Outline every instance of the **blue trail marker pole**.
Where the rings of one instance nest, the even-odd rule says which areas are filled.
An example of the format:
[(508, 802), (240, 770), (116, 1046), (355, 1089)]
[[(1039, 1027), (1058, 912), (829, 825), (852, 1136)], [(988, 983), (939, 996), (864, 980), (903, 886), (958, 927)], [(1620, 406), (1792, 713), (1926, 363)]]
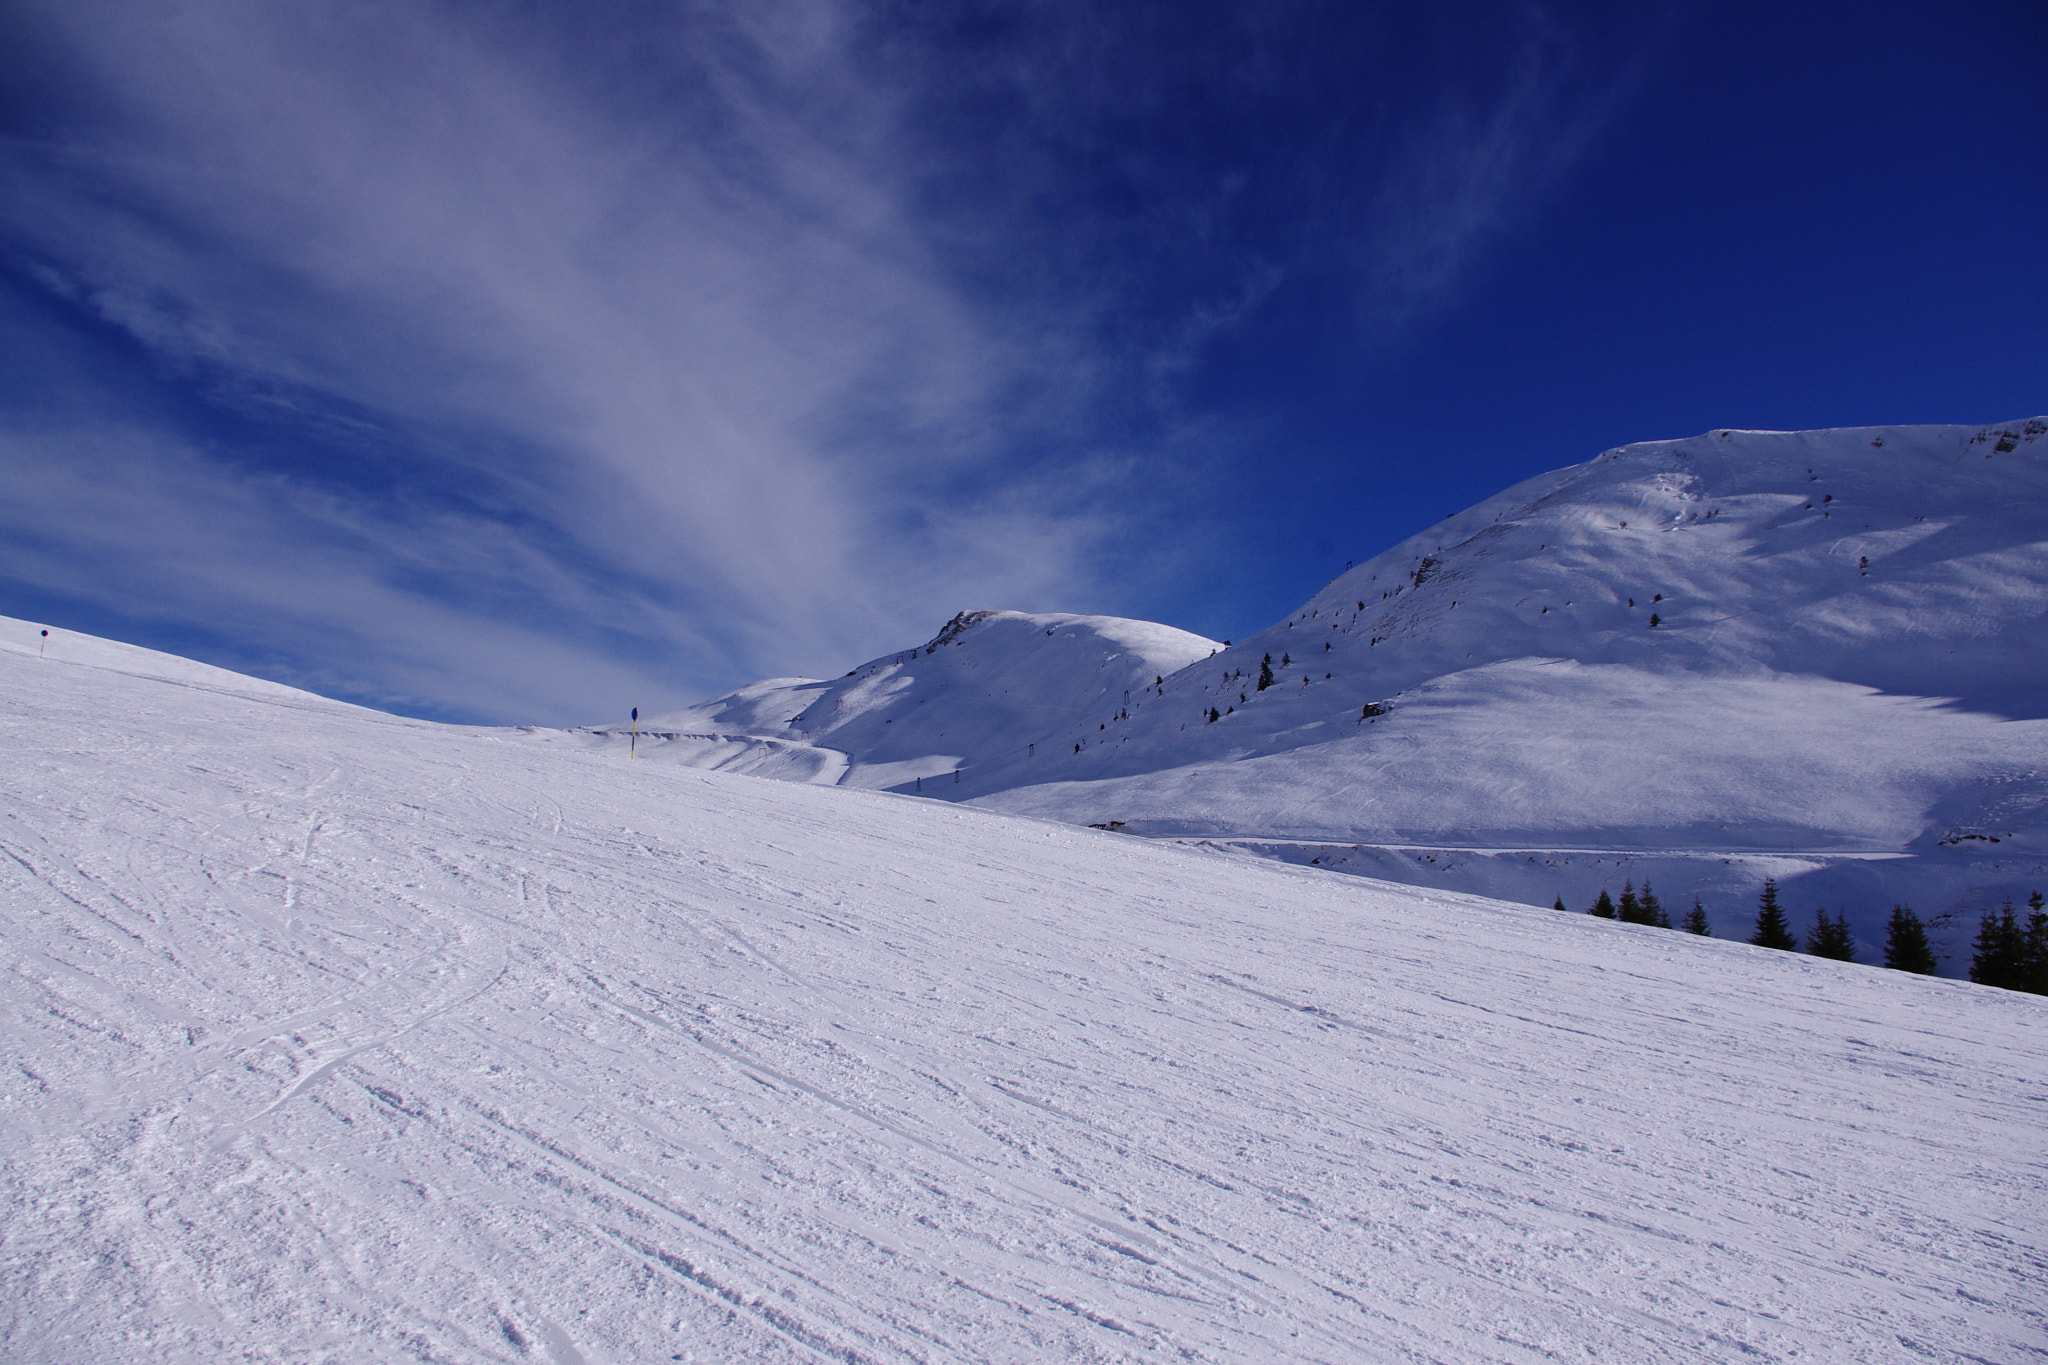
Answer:
[(45, 628), (41, 630), (41, 642), (39, 646), (39, 659), (44, 657), (47, 646), (47, 642), (49, 635), (49, 630)]
[(635, 757), (637, 748), (637, 721), (638, 715), (637, 706), (631, 709), (632, 730), (629, 745), (629, 758)]

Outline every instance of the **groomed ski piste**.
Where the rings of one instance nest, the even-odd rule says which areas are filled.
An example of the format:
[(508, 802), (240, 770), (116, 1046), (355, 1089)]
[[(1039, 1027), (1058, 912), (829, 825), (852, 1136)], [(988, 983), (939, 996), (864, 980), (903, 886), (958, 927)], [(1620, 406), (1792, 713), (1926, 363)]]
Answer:
[(0, 1354), (11, 1361), (839, 1361), (2020, 1362), (2048, 1357), (2048, 1004), (2037, 998), (870, 791), (762, 780), (388, 716), (60, 630), (38, 660), (34, 626), (0, 621), (0, 890), (5, 959)]

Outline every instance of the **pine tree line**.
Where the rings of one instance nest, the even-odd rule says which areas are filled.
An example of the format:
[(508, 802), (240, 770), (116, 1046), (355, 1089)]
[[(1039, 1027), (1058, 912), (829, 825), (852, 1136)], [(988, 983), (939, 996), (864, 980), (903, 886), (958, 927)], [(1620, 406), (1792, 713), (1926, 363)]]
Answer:
[[(2038, 890), (2028, 900), (2028, 912), (2023, 918), (2008, 899), (2000, 910), (1981, 916), (1969, 975), (1971, 982), (2048, 996), (2048, 902)], [(1923, 922), (1908, 906), (1895, 904), (1888, 922), (1882, 962), (1885, 968), (1933, 976), (1938, 968)], [(1604, 919), (1673, 929), (1647, 878), (1640, 892), (1627, 881), (1618, 903), (1604, 887), (1587, 913)], [(1779, 899), (1775, 878), (1764, 879), (1753, 930), (1747, 941), (1754, 946), (1797, 952), (1801, 947)], [(1804, 949), (1811, 956), (1855, 962), (1855, 944), (1844, 911), (1831, 915), (1823, 908), (1816, 908), (1814, 924), (1805, 934)], [(1703, 906), (1698, 898), (1676, 928), (1700, 936), (1712, 936)], [(1554, 909), (1567, 910), (1561, 897), (1556, 898)]]
[[(1702, 936), (1711, 936), (1703, 907), (1697, 899), (1680, 924), (1674, 926), (1647, 878), (1639, 894), (1631, 881), (1626, 882), (1618, 904), (1604, 887), (1588, 913), (1594, 916), (1622, 922), (1670, 929), (1674, 928)], [(1553, 905), (1557, 911), (1567, 910), (1559, 896)]]
[[(1631, 881), (1626, 882), (1618, 905), (1604, 887), (1588, 913), (1594, 916), (1626, 923), (1646, 925), (1670, 929), (1674, 927), (1647, 878), (1639, 894)], [(1696, 900), (1694, 909), (1688, 913), (1681, 927), (1688, 932), (1706, 934), (1704, 911)], [(1566, 909), (1560, 896), (1553, 907), (1561, 911)]]
[(2029, 914), (2022, 922), (2008, 898), (2000, 911), (1984, 913), (1973, 949), (1970, 979), (1975, 983), (2048, 996), (2048, 914), (2042, 894), (2036, 890), (2029, 899)]
[[(1936, 962), (1922, 922), (1910, 908), (1896, 904), (1888, 922), (1883, 965), (1894, 970), (1930, 975), (1936, 972)], [(1795, 952), (1799, 948), (1778, 898), (1775, 880), (1767, 877), (1760, 895), (1757, 917), (1749, 941), (1752, 945)], [(1816, 907), (1814, 926), (1807, 932), (1804, 947), (1810, 955), (1848, 962), (1856, 961), (1854, 941), (1844, 911), (1831, 917), (1823, 907)]]

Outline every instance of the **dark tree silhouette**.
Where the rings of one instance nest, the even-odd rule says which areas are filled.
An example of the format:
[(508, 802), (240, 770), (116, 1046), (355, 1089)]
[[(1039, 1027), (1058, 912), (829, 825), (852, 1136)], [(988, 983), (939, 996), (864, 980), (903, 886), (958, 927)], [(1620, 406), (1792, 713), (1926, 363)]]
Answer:
[(1806, 950), (1810, 955), (1842, 961), (1854, 961), (1853, 941), (1844, 913), (1839, 913), (1831, 920), (1823, 908), (1816, 908), (1816, 924), (1806, 937)]
[(1936, 970), (1936, 964), (1922, 921), (1905, 905), (1895, 905), (1887, 926), (1887, 934), (1884, 952), (1884, 967), (1907, 972), (1932, 975)]
[(1681, 925), (1684, 932), (1700, 936), (1712, 936), (1709, 924), (1700, 900), (1696, 897), (1695, 904), (1686, 914)]
[(1644, 923), (1667, 929), (1674, 927), (1655, 894), (1647, 877), (1639, 897)]
[(2008, 989), (2020, 989), (2023, 972), (2022, 956), (2024, 936), (2009, 898), (1999, 913), (1987, 912), (1982, 916), (1978, 935), (1973, 945), (1972, 963), (1969, 975), (1972, 982)]
[(1797, 946), (1779, 902), (1774, 878), (1766, 878), (1759, 900), (1759, 909), (1755, 927), (1749, 941), (1752, 945), (1788, 951), (1796, 951)]
[(2020, 989), (2037, 994), (2048, 995), (2048, 908), (2041, 893), (2037, 891), (2029, 899), (2030, 914), (2021, 935), (2020, 954)]
[(1641, 904), (1634, 889), (1632, 880), (1625, 882), (1624, 889), (1617, 906), (1617, 917), (1622, 922), (1634, 924), (1643, 924), (1648, 922), (1644, 916)]

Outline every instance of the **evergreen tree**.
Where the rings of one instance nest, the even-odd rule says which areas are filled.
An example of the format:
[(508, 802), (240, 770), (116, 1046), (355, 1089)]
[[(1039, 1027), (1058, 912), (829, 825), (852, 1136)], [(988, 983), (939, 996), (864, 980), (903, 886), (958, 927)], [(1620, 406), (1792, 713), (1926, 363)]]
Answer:
[(1681, 925), (1683, 931), (1694, 935), (1712, 937), (1711, 930), (1700, 900), (1696, 897), (1695, 904), (1687, 913)]
[(2042, 894), (2037, 891), (2029, 899), (2030, 914), (2022, 932), (2021, 953), (2020, 989), (2037, 994), (2048, 995), (2048, 913)]
[(1587, 912), (1591, 915), (1611, 920), (1617, 917), (1616, 908), (1607, 891), (1603, 887), (1596, 902)]
[(1888, 968), (1919, 974), (1935, 974), (1936, 964), (1923, 925), (1917, 915), (1904, 905), (1895, 905), (1888, 924), (1883, 964)]
[(1811, 955), (1841, 961), (1854, 961), (1853, 941), (1844, 912), (1830, 919), (1823, 908), (1817, 908), (1815, 926), (1806, 937), (1806, 949)]
[(1274, 684), (1274, 677), (1270, 652), (1263, 656), (1255, 690), (1264, 691)]
[(1779, 903), (1774, 879), (1766, 878), (1759, 900), (1759, 909), (1754, 931), (1749, 941), (1752, 945), (1795, 952), (1797, 945)]
[(1985, 913), (1980, 919), (1980, 931), (1974, 944), (1970, 978), (1972, 982), (2008, 989), (2018, 989), (2021, 976), (2022, 931), (2017, 921), (2016, 912), (2008, 899), (2000, 913)]
[(1562, 900), (1561, 895), (1556, 898), (1553, 909), (1562, 912), (1566, 912), (1567, 908)]
[(1645, 923), (1641, 906), (1631, 880), (1625, 882), (1624, 890), (1617, 905), (1618, 918), (1621, 922), (1635, 924)]
[(1639, 898), (1644, 923), (1667, 929), (1674, 927), (1652, 888), (1647, 877)]

